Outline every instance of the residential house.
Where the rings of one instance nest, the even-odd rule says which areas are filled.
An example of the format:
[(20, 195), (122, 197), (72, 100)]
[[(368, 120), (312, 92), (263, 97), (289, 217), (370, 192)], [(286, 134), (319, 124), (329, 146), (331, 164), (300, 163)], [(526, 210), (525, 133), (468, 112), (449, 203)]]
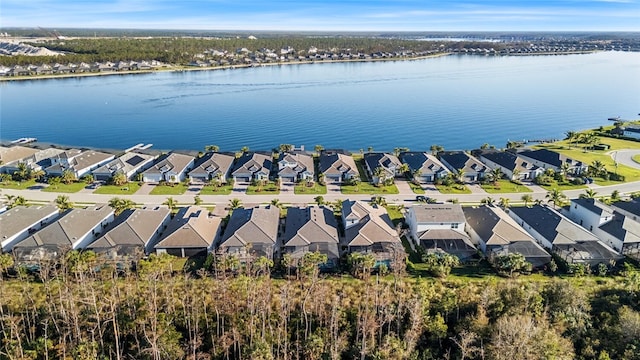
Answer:
[(154, 247), (158, 241), (162, 232), (167, 226), (170, 220), (170, 211), (165, 207), (146, 208), (130, 209), (125, 211), (117, 217), (113, 223), (107, 228), (102, 236), (87, 246), (87, 249), (103, 255), (106, 258), (113, 261), (123, 261), (127, 260), (136, 261), (141, 257), (149, 254), (154, 251)]
[(461, 205), (457, 204), (427, 204), (423, 205), (415, 205), (409, 208), (406, 217), (406, 221), (410, 229), (410, 235), (416, 245), (420, 246), (428, 252), (444, 252), (456, 256), (462, 261), (470, 259), (477, 254), (476, 246), (472, 243), (470, 237), (464, 232), (466, 221)]
[(15, 245), (12, 250), (19, 263), (30, 264), (36, 264), (41, 261), (52, 260), (57, 258), (69, 250), (83, 249), (101, 235), (108, 225), (114, 218), (114, 211), (108, 205), (97, 205), (85, 208), (76, 208), (69, 210), (55, 221)]
[(10, 147), (0, 146), (0, 172), (7, 172), (5, 169), (7, 164), (24, 162), (23, 160), (32, 156), (40, 150), (33, 148), (16, 145)]
[(212, 251), (215, 243), (219, 235), (222, 218), (216, 216), (210, 215), (207, 209), (197, 206), (188, 206), (190, 207), (181, 208), (169, 223), (160, 240), (154, 247), (158, 254), (165, 253), (176, 256), (181, 257), (203, 256)]
[(125, 175), (127, 179), (131, 179), (137, 173), (148, 169), (153, 163), (155, 156), (145, 154), (136, 152), (126, 152), (126, 153), (112, 160), (96, 169), (92, 173), (95, 180), (102, 181), (109, 181), (116, 173), (121, 173)]
[(233, 210), (221, 241), (218, 248), (219, 253), (235, 255), (242, 261), (246, 261), (248, 256), (252, 256), (259, 257), (264, 256), (269, 259), (273, 259), (278, 250), (278, 231), (280, 219), (280, 209), (273, 206), (259, 207), (245, 209), (242, 208)]
[(319, 171), (324, 177), (326, 183), (341, 183), (358, 177), (359, 173), (355, 161), (350, 155), (345, 152), (337, 150), (324, 150), (320, 152), (319, 161)]
[(230, 177), (234, 156), (215, 152), (209, 152), (195, 162), (194, 169), (190, 171), (188, 175), (191, 183), (208, 183), (210, 180), (217, 179), (222, 183), (226, 183), (228, 178)]
[(254, 152), (252, 153), (244, 153), (237, 161), (232, 171), (232, 174), (234, 181), (241, 182), (250, 182), (253, 180), (268, 180), (269, 178), (273, 163), (271, 154), (266, 154)]
[(621, 214), (630, 218), (635, 221), (640, 222), (640, 199), (634, 199), (629, 201), (616, 201), (611, 205), (613, 209)]
[(184, 181), (187, 173), (194, 164), (195, 158), (191, 156), (175, 153), (166, 154), (148, 169), (142, 173), (142, 181), (146, 183), (158, 183), (162, 181), (173, 183), (178, 183)]
[[(393, 179), (397, 176), (402, 175), (400, 168), (402, 164), (398, 158), (393, 154), (374, 152), (369, 152), (364, 155), (364, 162), (368, 173), (371, 178), (373, 183), (382, 183), (389, 179)], [(376, 175), (377, 167), (382, 169), (380, 176)]]
[(11, 174), (18, 170), (19, 163), (25, 163), (32, 171), (39, 171), (49, 167), (54, 164), (54, 159), (58, 159), (65, 151), (65, 150), (54, 148), (49, 148), (40, 150), (30, 156), (21, 159), (6, 163), (2, 167), (4, 172)]
[(475, 182), (480, 180), (485, 177), (486, 173), (491, 170), (478, 160), (465, 152), (461, 151), (453, 151), (449, 152), (442, 152), (438, 154), (440, 160), (451, 172), (456, 173), (462, 171), (464, 175), (464, 181), (471, 182)]
[(399, 155), (402, 162), (407, 164), (414, 180), (423, 183), (433, 182), (437, 179), (445, 178), (449, 172), (449, 171), (442, 162), (432, 155), (424, 152), (404, 152)]
[(345, 200), (342, 204), (342, 221), (345, 233), (342, 245), (346, 252), (351, 253), (356, 252), (374, 255), (376, 262), (376, 266), (383, 264), (391, 268), (406, 257), (406, 255), (399, 236), (385, 208), (383, 207), (373, 207), (365, 203), (358, 201)]
[(45, 206), (32, 206), (28, 207), (22, 206), (16, 206), (0, 214), (0, 244), (2, 252), (8, 252), (12, 250), (13, 246), (55, 219), (59, 216), (58, 207), (51, 205)]
[(68, 170), (72, 172), (78, 179), (88, 174), (92, 171), (114, 159), (115, 157), (113, 154), (105, 153), (92, 150), (86, 150), (74, 156), (61, 158), (57, 163), (45, 169), (46, 174), (49, 176), (62, 176), (64, 172)]
[(622, 257), (608, 246), (604, 244), (592, 233), (547, 206), (536, 205), (531, 207), (512, 207), (509, 212), (512, 218), (517, 222), (541, 244), (555, 253), (569, 263), (582, 263), (594, 266), (600, 263), (608, 264), (612, 261), (618, 260)]
[(485, 150), (479, 150), (474, 152), (478, 159), (492, 169), (499, 168), (506, 177), (510, 180), (522, 180), (533, 179), (544, 173), (544, 169), (541, 168), (528, 161), (521, 158), (513, 151), (503, 151), (492, 149)]
[(283, 240), (282, 254), (288, 254), (295, 260), (301, 259), (306, 253), (313, 252), (318, 252), (327, 256), (328, 260), (323, 266), (325, 268), (332, 268), (338, 265), (340, 254), (339, 249), (338, 224), (332, 210), (324, 207), (311, 206), (306, 208), (294, 207), (289, 207), (287, 210)]
[(286, 183), (294, 183), (300, 181), (314, 181), (315, 172), (314, 167), (313, 157), (303, 152), (284, 152), (280, 154), (278, 162), (278, 176), (281, 182)]
[(491, 206), (483, 206), (479, 207), (467, 207), (463, 208), (467, 224), (466, 231), (470, 236), (473, 243), (478, 244), (480, 248), (491, 262), (496, 256), (500, 256), (512, 254), (521, 254), (535, 268), (539, 268), (551, 261), (551, 256), (536, 242), (534, 238), (530, 235), (507, 214), (502, 209)]
[(563, 164), (567, 164), (567, 173), (578, 175), (588, 170), (588, 165), (576, 160), (570, 158), (562, 154), (551, 151), (547, 149), (527, 149), (518, 152), (517, 155), (522, 159), (534, 165), (544, 169), (552, 169), (556, 172), (559, 172), (563, 170)]

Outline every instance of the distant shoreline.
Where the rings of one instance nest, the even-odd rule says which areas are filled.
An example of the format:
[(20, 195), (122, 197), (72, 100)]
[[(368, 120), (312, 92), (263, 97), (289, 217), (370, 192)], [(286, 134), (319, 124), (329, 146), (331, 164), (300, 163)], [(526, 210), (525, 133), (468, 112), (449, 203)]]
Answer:
[[(191, 66), (170, 66), (148, 70), (135, 70), (100, 72), (90, 72), (47, 75), (10, 76), (0, 77), (0, 82), (54, 79), (75, 78), (101, 76), (128, 75), (139, 74), (150, 74), (164, 72), (212, 71), (250, 68), (276, 66), (337, 63), (356, 62), (402, 61), (413, 61), (455, 55), (455, 53), (449, 52), (413, 57), (379, 58), (381, 59), (350, 59), (328, 60), (316, 60), (294, 61), (254, 64), (245, 64), (218, 66), (197, 67)], [(565, 55), (588, 54), (598, 52), (603, 50), (592, 51), (579, 51), (559, 53), (537, 53), (533, 54), (525, 53), (520, 54), (496, 55), (496, 56), (549, 56), (553, 55), (558, 56)], [(480, 55), (471, 55), (474, 56), (482, 56)]]

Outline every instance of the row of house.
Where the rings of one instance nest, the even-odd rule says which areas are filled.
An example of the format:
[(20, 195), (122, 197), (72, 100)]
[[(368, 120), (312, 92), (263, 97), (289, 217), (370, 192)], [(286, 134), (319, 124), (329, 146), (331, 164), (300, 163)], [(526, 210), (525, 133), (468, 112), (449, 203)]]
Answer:
[(406, 221), (410, 228), (410, 236), (415, 244), (422, 247), (426, 252), (444, 252), (457, 256), (463, 261), (473, 259), (480, 251), (490, 260), (496, 256), (517, 253), (522, 255), (535, 267), (542, 267), (551, 260), (551, 252), (571, 264), (587, 264), (594, 266), (601, 263), (608, 265), (626, 256), (640, 260), (640, 201), (619, 201), (608, 206), (591, 199), (574, 199), (570, 206), (559, 211), (543, 205), (537, 205), (530, 207), (513, 207), (505, 210), (493, 206), (465, 207), (455, 204), (433, 204), (412, 206), (407, 212)]
[(107, 62), (97, 62), (89, 64), (82, 62), (77, 64), (73, 63), (64, 64), (56, 63), (52, 65), (48, 64), (20, 66), (22, 65), (15, 65), (11, 67), (0, 66), (0, 76), (18, 76), (41, 75), (64, 74), (100, 72), (113, 72), (122, 71), (145, 70), (151, 70), (163, 65), (159, 61), (152, 60), (150, 61), (129, 61)]
[(205, 208), (194, 206), (182, 208), (171, 218), (169, 209), (162, 207), (143, 208), (127, 210), (116, 217), (112, 209), (105, 205), (97, 205), (84, 208), (75, 208), (60, 214), (54, 205), (24, 207), (18, 206), (0, 214), (0, 232), (3, 253), (12, 251), (19, 263), (35, 265), (41, 261), (55, 259), (68, 250), (92, 250), (116, 262), (135, 260), (152, 253), (166, 253), (181, 257), (201, 256), (215, 251), (219, 254), (234, 254), (243, 262), (250, 257), (263, 256), (274, 260), (288, 253), (294, 260), (299, 259), (309, 252), (319, 252), (326, 255), (328, 260), (324, 267), (335, 267), (343, 254), (354, 252), (372, 254), (378, 263), (390, 266), (395, 259), (404, 259), (404, 251), (398, 234), (385, 209), (360, 202), (345, 200), (343, 204), (343, 212), (340, 227), (332, 210), (321, 206), (297, 207), (287, 208), (286, 218), (281, 219), (280, 209), (274, 206), (235, 209), (232, 213), (227, 224), (222, 223), (224, 218), (210, 214)]

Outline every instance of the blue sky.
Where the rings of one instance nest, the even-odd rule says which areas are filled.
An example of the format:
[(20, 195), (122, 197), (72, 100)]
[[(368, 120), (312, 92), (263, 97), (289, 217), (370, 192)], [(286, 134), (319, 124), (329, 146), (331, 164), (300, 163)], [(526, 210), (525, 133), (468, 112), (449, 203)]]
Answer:
[(243, 30), (308, 30), (341, 31), (485, 31), (517, 30), (522, 31), (640, 31), (640, 0), (558, 0), (518, 1), (496, 0), (483, 1), (475, 0), (457, 0), (443, 1), (421, 0), (198, 0), (0, 0), (0, 27), (37, 27), (54, 28), (75, 27), (164, 29)]

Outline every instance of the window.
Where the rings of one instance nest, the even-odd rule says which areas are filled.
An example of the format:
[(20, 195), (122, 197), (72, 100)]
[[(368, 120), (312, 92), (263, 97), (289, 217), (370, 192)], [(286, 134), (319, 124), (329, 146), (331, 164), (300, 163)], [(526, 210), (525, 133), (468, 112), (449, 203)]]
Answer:
[(452, 229), (457, 229), (459, 226), (459, 224), (457, 223), (452, 223), (451, 226)]

